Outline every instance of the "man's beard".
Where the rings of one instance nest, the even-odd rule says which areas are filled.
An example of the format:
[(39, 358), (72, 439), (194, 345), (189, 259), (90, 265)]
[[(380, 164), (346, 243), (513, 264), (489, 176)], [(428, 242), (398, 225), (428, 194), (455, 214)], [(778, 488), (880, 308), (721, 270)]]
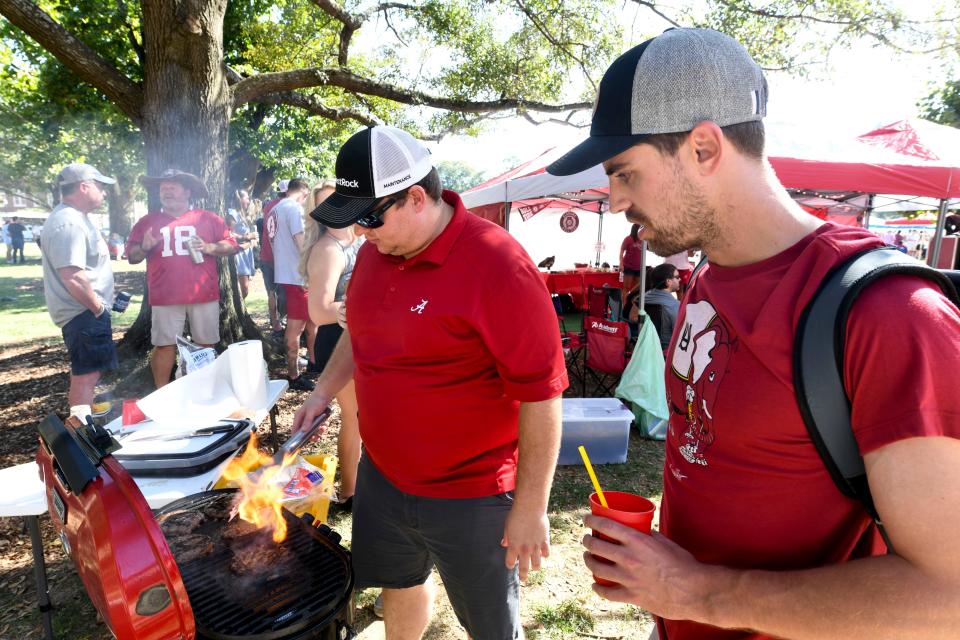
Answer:
[(669, 217), (665, 216), (655, 224), (651, 224), (650, 219), (641, 211), (627, 210), (627, 219), (651, 229), (653, 237), (647, 241), (650, 250), (662, 257), (667, 257), (696, 248), (705, 248), (712, 245), (720, 235), (720, 227), (716, 209), (708, 203), (701, 191), (678, 171), (677, 176), (676, 190), (662, 193), (660, 200), (666, 205), (663, 209), (677, 213)]

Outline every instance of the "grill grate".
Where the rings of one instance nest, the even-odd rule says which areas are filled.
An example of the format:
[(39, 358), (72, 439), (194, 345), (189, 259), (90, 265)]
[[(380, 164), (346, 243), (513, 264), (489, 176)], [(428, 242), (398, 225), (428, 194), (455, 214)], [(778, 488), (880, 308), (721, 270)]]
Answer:
[[(288, 527), (288, 536), (280, 545), (296, 559), (290, 563), (290, 571), (276, 577), (236, 576), (230, 569), (232, 550), (221, 540), (211, 554), (186, 563), (178, 564), (192, 607), (199, 636), (216, 640), (237, 640), (255, 637), (264, 640), (285, 638), (304, 629), (316, 627), (335, 617), (348, 604), (353, 582), (349, 558), (346, 552), (316, 529), (284, 509)], [(201, 510), (211, 506), (226, 506), (235, 494), (230, 491), (199, 494), (188, 505), (181, 501), (163, 511)], [(215, 535), (226, 522), (205, 520), (196, 532)]]

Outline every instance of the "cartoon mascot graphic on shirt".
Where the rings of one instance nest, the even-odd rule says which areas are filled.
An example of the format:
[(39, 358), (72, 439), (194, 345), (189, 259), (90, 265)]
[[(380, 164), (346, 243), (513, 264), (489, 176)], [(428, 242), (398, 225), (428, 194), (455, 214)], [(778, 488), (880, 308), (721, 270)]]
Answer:
[(684, 381), (683, 409), (679, 407), (674, 398), (668, 398), (672, 410), (685, 416), (685, 429), (679, 438), (672, 434), (680, 453), (687, 462), (703, 466), (708, 466), (706, 453), (716, 438), (713, 415), (717, 397), (731, 354), (736, 348), (736, 342), (731, 340), (729, 331), (710, 303), (704, 300), (687, 306), (682, 330), (673, 353), (671, 364), (672, 374)]

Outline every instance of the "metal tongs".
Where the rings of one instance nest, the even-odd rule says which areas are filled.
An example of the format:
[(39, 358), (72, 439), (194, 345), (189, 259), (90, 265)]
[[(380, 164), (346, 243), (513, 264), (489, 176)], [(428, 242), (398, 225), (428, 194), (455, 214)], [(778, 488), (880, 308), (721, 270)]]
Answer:
[(278, 465), (282, 463), (284, 457), (297, 453), (306, 443), (310, 441), (320, 428), (333, 413), (329, 406), (315, 416), (308, 429), (299, 431), (293, 435), (281, 445), (274, 455), (273, 464)]

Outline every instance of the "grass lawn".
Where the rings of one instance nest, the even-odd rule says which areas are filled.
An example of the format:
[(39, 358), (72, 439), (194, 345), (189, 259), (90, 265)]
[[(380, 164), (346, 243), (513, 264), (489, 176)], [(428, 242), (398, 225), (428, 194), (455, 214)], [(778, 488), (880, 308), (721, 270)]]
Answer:
[[(0, 345), (13, 345), (38, 340), (61, 339), (61, 331), (52, 321), (47, 311), (44, 297), (40, 251), (35, 243), (28, 243), (25, 248), (26, 263), (13, 265), (0, 261)], [(131, 265), (124, 260), (118, 260), (111, 263), (114, 273), (116, 291), (124, 290), (133, 294), (128, 308), (123, 314), (112, 313), (112, 322), (114, 329), (122, 330), (132, 324), (139, 313), (143, 298), (143, 280), (146, 268), (145, 263)], [(266, 316), (267, 312), (267, 301), (259, 273), (253, 278), (250, 294), (246, 301), (250, 314)]]

